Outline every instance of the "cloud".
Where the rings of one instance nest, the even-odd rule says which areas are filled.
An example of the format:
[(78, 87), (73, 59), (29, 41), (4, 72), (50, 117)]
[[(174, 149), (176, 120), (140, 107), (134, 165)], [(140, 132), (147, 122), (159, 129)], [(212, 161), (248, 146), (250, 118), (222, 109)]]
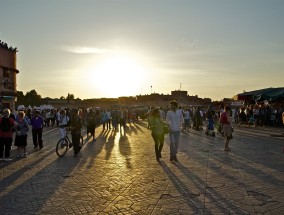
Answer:
[(80, 54), (107, 54), (111, 52), (110, 50), (106, 49), (99, 48), (93, 47), (74, 46), (62, 46), (61, 45), (60, 50), (66, 51), (71, 53)]

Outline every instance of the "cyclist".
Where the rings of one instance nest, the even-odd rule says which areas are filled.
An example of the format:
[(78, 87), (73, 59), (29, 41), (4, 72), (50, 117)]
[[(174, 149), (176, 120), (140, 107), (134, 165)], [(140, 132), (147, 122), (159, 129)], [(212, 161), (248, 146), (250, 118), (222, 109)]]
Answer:
[(71, 121), (70, 126), (71, 130), (72, 144), (73, 144), (74, 156), (78, 156), (77, 155), (80, 151), (82, 147), (80, 144), (81, 131), (82, 125), (82, 120), (79, 114), (78, 110), (74, 109), (73, 111), (72, 109)]

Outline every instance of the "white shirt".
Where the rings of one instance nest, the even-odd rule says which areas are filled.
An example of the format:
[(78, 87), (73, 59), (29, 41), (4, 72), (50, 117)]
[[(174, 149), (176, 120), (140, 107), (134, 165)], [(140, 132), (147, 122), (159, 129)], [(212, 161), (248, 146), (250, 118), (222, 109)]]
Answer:
[(181, 111), (178, 110), (174, 111), (171, 110), (167, 112), (166, 120), (167, 124), (169, 124), (171, 132), (172, 131), (178, 131), (182, 130), (180, 128), (182, 124), (184, 121), (183, 115), (182, 115)]
[(183, 112), (184, 116), (184, 119), (190, 119), (190, 112), (188, 110), (184, 110)]
[(111, 119), (111, 113), (112, 112), (108, 111), (106, 113), (108, 119)]
[(165, 112), (164, 111), (160, 109), (159, 111), (161, 119), (164, 120), (165, 120)]
[(59, 126), (66, 125), (67, 125), (68, 121), (69, 121), (69, 117), (65, 115), (64, 116), (60, 115), (59, 118)]

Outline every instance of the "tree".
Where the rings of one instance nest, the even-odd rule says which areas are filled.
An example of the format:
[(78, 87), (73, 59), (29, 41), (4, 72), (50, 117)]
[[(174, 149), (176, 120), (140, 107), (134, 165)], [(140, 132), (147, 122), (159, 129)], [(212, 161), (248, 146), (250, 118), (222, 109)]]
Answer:
[(75, 98), (74, 94), (69, 94), (69, 92), (66, 98), (70, 100), (74, 100)]
[(30, 90), (32, 91), (26, 93), (25, 98), (25, 104), (23, 105), (27, 106), (29, 105), (34, 106), (38, 106), (42, 104), (42, 100), (40, 95), (35, 91), (37, 90), (32, 89), (34, 90)]
[(24, 105), (25, 99), (24, 93), (21, 91), (17, 91), (17, 96), (16, 107), (19, 105)]

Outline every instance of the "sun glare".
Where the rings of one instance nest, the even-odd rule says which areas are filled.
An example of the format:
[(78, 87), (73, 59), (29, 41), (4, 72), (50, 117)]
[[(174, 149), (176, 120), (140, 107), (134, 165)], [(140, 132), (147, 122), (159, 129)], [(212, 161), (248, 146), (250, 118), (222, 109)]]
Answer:
[(139, 94), (141, 88), (141, 84), (145, 81), (146, 77), (146, 72), (144, 68), (140, 65), (138, 61), (128, 56), (120, 55), (116, 55), (114, 56), (110, 56), (99, 62), (89, 68), (87, 73), (88, 81), (94, 87), (99, 90), (103, 97), (111, 97), (128, 96), (135, 95)]

